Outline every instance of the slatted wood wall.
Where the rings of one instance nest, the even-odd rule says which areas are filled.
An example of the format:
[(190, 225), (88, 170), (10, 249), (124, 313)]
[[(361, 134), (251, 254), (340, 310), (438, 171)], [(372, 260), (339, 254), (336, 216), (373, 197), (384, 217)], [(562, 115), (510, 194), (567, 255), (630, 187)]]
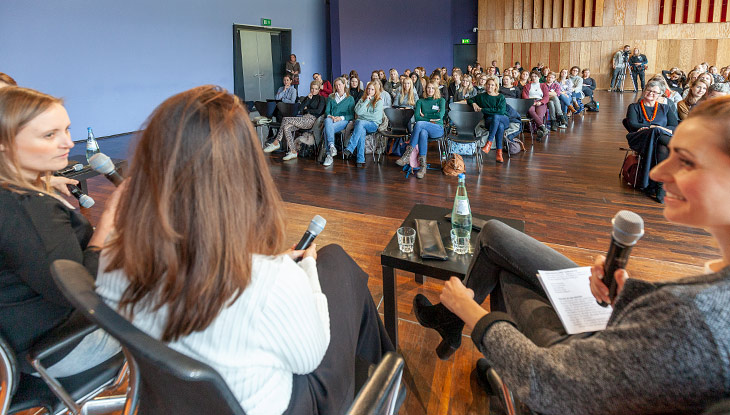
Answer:
[(479, 15), (478, 60), (484, 66), (497, 59), (499, 68), (511, 66), (515, 61), (520, 61), (523, 67), (531, 68), (541, 61), (555, 71), (575, 65), (590, 69), (600, 88), (607, 88), (610, 82), (611, 56), (625, 44), (640, 48), (649, 60), (648, 74), (676, 66), (686, 70), (703, 61), (720, 66), (730, 65), (730, 8), (727, 0), (479, 0)]

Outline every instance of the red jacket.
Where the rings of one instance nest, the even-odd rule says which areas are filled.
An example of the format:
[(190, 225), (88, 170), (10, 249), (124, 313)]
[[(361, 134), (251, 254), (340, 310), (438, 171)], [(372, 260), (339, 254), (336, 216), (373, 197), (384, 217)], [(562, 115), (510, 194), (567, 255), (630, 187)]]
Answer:
[[(546, 84), (545, 83), (541, 83), (539, 84), (543, 94), (543, 98), (539, 101), (544, 105), (548, 104), (549, 98), (549, 90)], [(530, 82), (523, 87), (522, 92), (522, 98), (525, 99), (529, 99)]]
[(333, 88), (331, 84), (328, 80), (324, 80), (323, 83), (320, 93), (324, 98), (326, 98), (333, 92)]

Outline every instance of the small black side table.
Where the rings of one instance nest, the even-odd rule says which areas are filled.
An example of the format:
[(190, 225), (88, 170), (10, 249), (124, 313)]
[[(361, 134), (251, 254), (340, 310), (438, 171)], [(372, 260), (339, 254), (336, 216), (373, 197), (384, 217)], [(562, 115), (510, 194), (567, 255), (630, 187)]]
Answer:
[[(413, 253), (407, 254), (401, 252), (398, 247), (397, 234), (393, 236), (381, 255), (381, 262), (383, 277), (384, 326), (393, 344), (397, 348), (398, 336), (397, 330), (398, 314), (395, 269), (414, 273), (416, 281), (422, 284), (424, 275), (442, 280), (448, 280), (452, 275), (463, 279), (470, 264), (477, 241), (477, 232), (472, 231), (469, 253), (460, 255), (453, 253), (450, 235), (451, 223), (443, 218), (446, 214), (450, 213), (452, 209), (420, 204), (416, 204), (400, 226), (405, 226), (415, 228), (415, 219), (426, 219), (437, 220), (442, 240), (448, 254), (448, 259), (444, 261), (427, 259), (422, 259), (419, 254), (418, 239)], [(481, 215), (472, 213), (474, 217), (486, 220), (494, 219), (499, 220), (516, 229), (524, 232), (524, 221)]]

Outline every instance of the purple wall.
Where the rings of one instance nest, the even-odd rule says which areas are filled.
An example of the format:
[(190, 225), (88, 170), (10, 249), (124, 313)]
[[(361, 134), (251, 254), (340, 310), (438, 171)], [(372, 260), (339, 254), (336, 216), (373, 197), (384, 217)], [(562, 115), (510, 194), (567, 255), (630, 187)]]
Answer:
[(470, 39), (472, 44), (477, 44), (477, 33), (473, 33), (473, 28), (478, 26), (478, 4), (477, 0), (453, 0), (451, 3), (451, 31), (453, 44), (460, 44), (462, 39)]

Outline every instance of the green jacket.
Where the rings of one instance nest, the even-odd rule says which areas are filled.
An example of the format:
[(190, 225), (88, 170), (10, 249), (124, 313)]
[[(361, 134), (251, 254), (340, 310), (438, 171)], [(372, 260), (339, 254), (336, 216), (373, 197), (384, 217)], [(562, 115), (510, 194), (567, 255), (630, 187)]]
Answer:
[(467, 100), (468, 104), (476, 103), (482, 110), (485, 115), (492, 115), (494, 114), (507, 115), (505, 95), (499, 94), (493, 97), (487, 93), (483, 93)]
[(437, 99), (431, 98), (423, 98), (416, 101), (415, 112), (415, 121), (430, 121), (433, 119), (439, 119), (435, 123), (443, 126), (443, 118), (445, 114), (445, 100), (442, 98)]
[(354, 99), (352, 96), (348, 96), (344, 99), (338, 104), (335, 100), (335, 92), (328, 97), (326, 108), (325, 111), (325, 116), (342, 116), (345, 120), (349, 121), (354, 118)]

